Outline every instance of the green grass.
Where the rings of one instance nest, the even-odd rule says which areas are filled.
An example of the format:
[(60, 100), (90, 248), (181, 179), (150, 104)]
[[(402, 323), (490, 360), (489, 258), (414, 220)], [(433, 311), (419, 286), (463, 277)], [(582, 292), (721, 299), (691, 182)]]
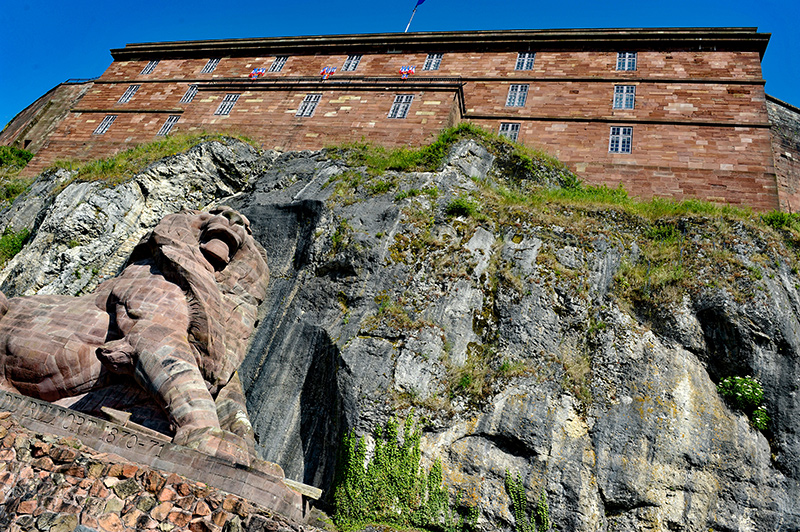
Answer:
[(245, 137), (235, 135), (209, 134), (167, 136), (162, 140), (140, 145), (110, 157), (84, 163), (68, 160), (56, 161), (51, 168), (63, 168), (68, 170), (77, 171), (70, 182), (64, 183), (57, 193), (70, 183), (76, 181), (101, 181), (111, 186), (126, 182), (150, 164), (166, 157), (184, 152), (198, 144), (210, 141), (224, 141), (231, 138), (236, 138), (257, 147), (256, 143)]
[(2, 267), (18, 253), (22, 248), (29, 234), (29, 230), (25, 228), (17, 232), (7, 228), (0, 237), (0, 267)]
[(13, 147), (7, 146), (0, 146), (0, 202), (4, 202), (11, 203), (19, 195), (25, 191), (30, 186), (31, 180), (18, 178), (18, 174), (24, 168), (34, 155), (33, 153)]

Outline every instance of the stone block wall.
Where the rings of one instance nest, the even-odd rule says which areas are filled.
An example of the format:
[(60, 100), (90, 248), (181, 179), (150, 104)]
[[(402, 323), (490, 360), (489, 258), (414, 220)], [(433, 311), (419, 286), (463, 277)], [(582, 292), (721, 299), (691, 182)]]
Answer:
[[(26, 170), (31, 176), (59, 159), (85, 159), (107, 156), (140, 143), (156, 140), (158, 131), (170, 115), (180, 116), (171, 133), (226, 132), (243, 134), (274, 150), (317, 149), (329, 145), (362, 140), (393, 147), (422, 145), (433, 140), (443, 128), (468, 120), (497, 132), (504, 121), (520, 124), (518, 141), (555, 154), (587, 182), (626, 186), (635, 196), (697, 197), (769, 210), (779, 206), (759, 50), (743, 46), (742, 50), (680, 45), (671, 50), (669, 42), (639, 50), (620, 36), (617, 50), (609, 50), (609, 43), (587, 43), (583, 49), (559, 50), (556, 42), (536, 51), (532, 69), (515, 70), (518, 53), (531, 51), (530, 46), (501, 44), (444, 48), (432, 41), (430, 52), (443, 54), (438, 70), (423, 70), (428, 51), (418, 49), (363, 49), (358, 35), (343, 42), (294, 44), (271, 53), (265, 48), (245, 55), (235, 42), (205, 45), (192, 58), (158, 53), (159, 44), (134, 46), (128, 55), (112, 51), (117, 57)], [(634, 127), (632, 154), (608, 153), (611, 126)], [(615, 85), (635, 85), (635, 109), (612, 109)], [(397, 94), (414, 96), (407, 118), (387, 118)], [(525, 106), (505, 106), (511, 83), (529, 86)], [(617, 51), (637, 51), (637, 69), (616, 71)], [(296, 112), (307, 94), (322, 94), (313, 116), (297, 117)], [(227, 93), (240, 97), (227, 117), (214, 114)], [(113, 125), (102, 135), (92, 134), (105, 115), (118, 115)], [(342, 71), (349, 54), (362, 56), (355, 71)], [(198, 85), (198, 93), (190, 103), (180, 102), (190, 85)], [(402, 66), (415, 66), (417, 71), (404, 82), (397, 72)], [(130, 85), (141, 86), (129, 102), (118, 102)], [(279, 55), (288, 57), (280, 72), (267, 72)], [(320, 70), (326, 66), (338, 69), (328, 81), (321, 80)], [(212, 73), (200, 72), (211, 57), (220, 59)], [(149, 74), (141, 73), (150, 60), (160, 61)], [(268, 70), (254, 81), (248, 76), (256, 68)]]
[(771, 125), (771, 144), (778, 183), (781, 210), (791, 212), (800, 212), (800, 109), (775, 98), (769, 97), (767, 104)]
[(130, 462), (114, 454), (93, 451), (72, 437), (61, 438), (33, 432), (19, 425), (9, 412), (0, 412), (0, 529), (12, 532), (34, 531), (39, 532), (121, 532), (127, 530), (157, 530), (169, 532), (269, 531), (298, 532), (317, 530), (310, 526), (293, 523), (274, 513), (242, 498), (175, 474)]

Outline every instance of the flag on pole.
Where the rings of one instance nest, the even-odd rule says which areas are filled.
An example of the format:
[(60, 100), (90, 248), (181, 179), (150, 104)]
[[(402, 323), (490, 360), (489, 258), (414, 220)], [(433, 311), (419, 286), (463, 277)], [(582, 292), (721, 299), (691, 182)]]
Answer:
[(405, 32), (408, 32), (408, 30), (412, 21), (417, 8), (418, 7), (426, 1), (424, 0), (417, 0), (417, 2), (413, 10), (412, 11), (411, 17), (406, 27)]
[(415, 8), (419, 6), (420, 5), (426, 1), (424, 0), (418, 0), (416, 5)]

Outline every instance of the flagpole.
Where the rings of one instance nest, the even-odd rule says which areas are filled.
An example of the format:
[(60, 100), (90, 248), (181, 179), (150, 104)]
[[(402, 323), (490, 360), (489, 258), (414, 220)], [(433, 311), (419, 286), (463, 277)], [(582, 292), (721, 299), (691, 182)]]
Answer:
[(417, 6), (414, 6), (416, 7), (412, 10), (412, 14), (407, 26), (404, 32), (404, 33), (409, 31), (408, 30), (412, 21), (417, 8)]

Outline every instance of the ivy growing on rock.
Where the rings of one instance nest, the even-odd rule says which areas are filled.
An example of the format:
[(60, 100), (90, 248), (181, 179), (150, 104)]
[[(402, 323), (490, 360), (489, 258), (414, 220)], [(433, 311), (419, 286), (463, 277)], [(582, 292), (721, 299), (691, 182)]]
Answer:
[(413, 416), (409, 416), (402, 425), (402, 439), (398, 433), (400, 425), (396, 418), (388, 421), (385, 427), (378, 427), (373, 435), (375, 443), (372, 453), (368, 453), (366, 439), (358, 436), (352, 431), (345, 435), (341, 446), (334, 491), (334, 520), (337, 526), (345, 530), (351, 530), (364, 523), (379, 523), (405, 527), (409, 526), (437, 532), (454, 532), (474, 530), (478, 514), (478, 507), (452, 509), (447, 486), (443, 482), (441, 463), (437, 460), (426, 473), (421, 464), (420, 431), (414, 428)]
[(527, 495), (520, 473), (517, 472), (516, 478), (506, 469), (505, 484), (505, 488), (511, 500), (512, 512), (515, 522), (515, 532), (548, 532), (555, 529), (552, 526), (549, 515), (549, 507), (544, 489), (541, 492), (532, 516), (529, 518)]

